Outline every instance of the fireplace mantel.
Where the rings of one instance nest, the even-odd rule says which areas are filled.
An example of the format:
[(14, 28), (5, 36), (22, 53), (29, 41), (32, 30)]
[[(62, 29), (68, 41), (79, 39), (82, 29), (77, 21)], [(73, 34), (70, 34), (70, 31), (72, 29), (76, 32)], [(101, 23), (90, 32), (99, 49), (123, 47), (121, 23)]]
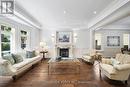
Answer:
[(62, 48), (69, 48), (73, 47), (73, 44), (56, 44), (55, 47), (56, 47), (59, 48), (57, 47)]
[(56, 44), (55, 47), (55, 57), (60, 56), (59, 53), (60, 49), (67, 48), (69, 49), (69, 58), (72, 58), (73, 56), (73, 44)]

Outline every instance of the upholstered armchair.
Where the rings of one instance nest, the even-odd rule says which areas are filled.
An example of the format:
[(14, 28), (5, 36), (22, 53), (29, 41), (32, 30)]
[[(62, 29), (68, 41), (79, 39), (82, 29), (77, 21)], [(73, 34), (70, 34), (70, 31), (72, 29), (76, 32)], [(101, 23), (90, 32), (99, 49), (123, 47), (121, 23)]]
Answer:
[(16, 69), (12, 67), (11, 63), (6, 60), (0, 59), (0, 76), (11, 76), (15, 75), (16, 71)]
[(100, 76), (101, 74), (102, 73), (110, 79), (115, 80), (125, 81), (126, 84), (130, 74), (130, 55), (124, 54), (118, 54), (117, 53), (116, 58), (113, 58), (109, 59), (103, 58), (101, 63), (100, 64), (100, 68), (99, 66), (100, 72)]
[(82, 60), (86, 61), (90, 63), (94, 64), (94, 62), (96, 55), (96, 50), (90, 50), (89, 53), (85, 54), (82, 56)]

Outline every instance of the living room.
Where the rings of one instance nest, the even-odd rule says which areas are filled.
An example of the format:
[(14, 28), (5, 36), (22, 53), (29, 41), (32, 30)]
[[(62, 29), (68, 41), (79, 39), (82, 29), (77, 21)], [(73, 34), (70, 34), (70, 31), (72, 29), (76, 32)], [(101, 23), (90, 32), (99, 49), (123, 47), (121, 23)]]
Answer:
[(98, 87), (130, 87), (130, 76), (129, 78), (130, 70), (130, 0), (96, 0), (98, 1), (90, 0), (53, 0), (55, 1), (47, 0), (0, 0), (1, 9), (0, 16), (0, 26), (1, 28), (0, 33), (1, 39), (0, 52), (0, 87), (15, 87), (19, 86), (24, 87)]

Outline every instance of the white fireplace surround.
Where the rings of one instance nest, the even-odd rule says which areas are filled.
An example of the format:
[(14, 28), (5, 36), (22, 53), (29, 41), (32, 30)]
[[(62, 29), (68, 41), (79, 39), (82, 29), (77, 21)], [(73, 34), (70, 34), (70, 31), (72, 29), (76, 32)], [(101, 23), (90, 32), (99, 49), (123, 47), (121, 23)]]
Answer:
[[(54, 51), (55, 55), (54, 53), (55, 57), (56, 57), (60, 55), (60, 49), (67, 48), (69, 49), (69, 58), (73, 58), (74, 57), (74, 53), (73, 49), (74, 51), (73, 38), (73, 31), (56, 31), (56, 32), (55, 36), (56, 34), (55, 38), (56, 36), (55, 41), (55, 53)], [(68, 42), (59, 42), (58, 40), (59, 36), (58, 36), (60, 32), (67, 32), (71, 35), (68, 37), (70, 37), (70, 41)]]
[(60, 54), (60, 49), (63, 48), (61, 49), (65, 48), (68, 48), (69, 50), (69, 58), (73, 58), (73, 44), (67, 44), (64, 43), (60, 44), (56, 44), (55, 47), (55, 57), (59, 56)]

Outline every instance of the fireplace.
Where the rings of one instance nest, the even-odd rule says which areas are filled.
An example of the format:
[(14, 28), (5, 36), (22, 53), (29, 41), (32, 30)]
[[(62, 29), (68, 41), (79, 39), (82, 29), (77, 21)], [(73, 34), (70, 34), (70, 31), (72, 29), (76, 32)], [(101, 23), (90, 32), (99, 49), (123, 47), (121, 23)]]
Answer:
[(60, 48), (59, 51), (59, 55), (62, 57), (69, 57), (69, 48)]
[(71, 44), (59, 44), (55, 45), (55, 57), (60, 56), (63, 58), (73, 58), (73, 45)]

